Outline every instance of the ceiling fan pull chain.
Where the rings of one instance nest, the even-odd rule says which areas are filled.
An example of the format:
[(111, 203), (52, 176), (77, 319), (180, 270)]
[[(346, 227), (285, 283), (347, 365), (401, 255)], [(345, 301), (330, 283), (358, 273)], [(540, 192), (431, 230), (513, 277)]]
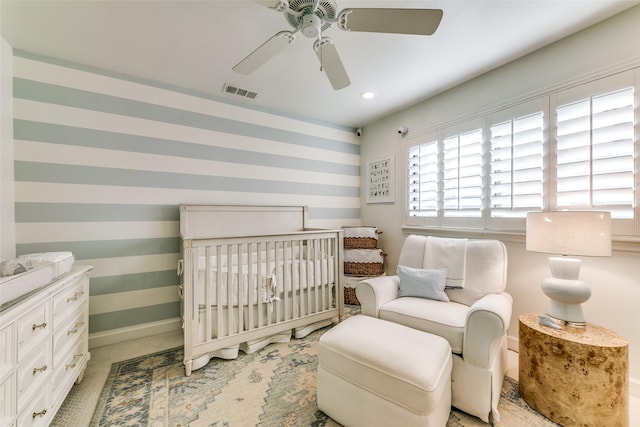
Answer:
[(320, 71), (323, 72), (323, 62), (324, 56), (322, 48), (322, 32), (321, 30), (317, 41), (320, 51)]

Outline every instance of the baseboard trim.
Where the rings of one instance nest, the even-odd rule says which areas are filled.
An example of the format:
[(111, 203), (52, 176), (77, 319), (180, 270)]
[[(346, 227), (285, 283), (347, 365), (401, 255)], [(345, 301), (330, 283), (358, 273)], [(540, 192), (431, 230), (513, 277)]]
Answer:
[(518, 351), (519, 353), (519, 338), (508, 335), (507, 338), (507, 343), (508, 349), (513, 351), (517, 353)]
[(111, 330), (103, 332), (89, 334), (89, 349), (110, 345), (130, 340), (179, 331), (182, 327), (180, 318), (173, 318), (160, 321), (147, 323), (139, 325)]

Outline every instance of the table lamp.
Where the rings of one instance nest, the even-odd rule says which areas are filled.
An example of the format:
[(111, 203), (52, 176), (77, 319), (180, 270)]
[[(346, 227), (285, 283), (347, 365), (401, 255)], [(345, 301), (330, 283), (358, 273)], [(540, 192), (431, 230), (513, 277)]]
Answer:
[(526, 225), (526, 250), (563, 255), (550, 257), (549, 261), (552, 277), (544, 279), (542, 283), (542, 290), (550, 299), (548, 315), (560, 323), (583, 328), (586, 324), (581, 304), (587, 301), (591, 295), (591, 290), (579, 277), (581, 260), (567, 255), (584, 256), (611, 256), (611, 216), (609, 212), (595, 211), (558, 211), (554, 212), (532, 212), (527, 214)]

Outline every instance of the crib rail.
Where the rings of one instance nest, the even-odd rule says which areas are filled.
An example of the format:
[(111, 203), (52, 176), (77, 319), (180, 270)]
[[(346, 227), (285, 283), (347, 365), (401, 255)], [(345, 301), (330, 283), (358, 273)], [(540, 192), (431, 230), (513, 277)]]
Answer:
[(202, 354), (306, 325), (342, 314), (343, 299), (342, 282), (342, 230), (315, 230), (276, 235), (229, 238), (185, 239), (182, 248), (182, 288), (185, 343), (185, 363)]

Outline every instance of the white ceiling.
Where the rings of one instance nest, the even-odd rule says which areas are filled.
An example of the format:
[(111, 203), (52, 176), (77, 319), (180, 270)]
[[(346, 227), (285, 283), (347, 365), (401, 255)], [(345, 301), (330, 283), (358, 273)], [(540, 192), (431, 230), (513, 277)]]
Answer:
[[(350, 7), (438, 8), (445, 12), (442, 21), (434, 36), (422, 36), (345, 32), (334, 25), (322, 34), (333, 39), (352, 82), (347, 88), (335, 92), (320, 68), (310, 40), (299, 34), (294, 43), (250, 76), (234, 73), (232, 67), (276, 32), (291, 29), (282, 14), (266, 7), (263, 2), (246, 0), (182, 1), (70, 1), (0, 0), (1, 33), (11, 46), (21, 50), (180, 88), (250, 106), (355, 128), (413, 104), (582, 29), (640, 3), (626, 0), (337, 0), (339, 10)], [(225, 82), (259, 93), (255, 100), (222, 93)], [(360, 93), (373, 90), (377, 96), (372, 100), (362, 100)]]

